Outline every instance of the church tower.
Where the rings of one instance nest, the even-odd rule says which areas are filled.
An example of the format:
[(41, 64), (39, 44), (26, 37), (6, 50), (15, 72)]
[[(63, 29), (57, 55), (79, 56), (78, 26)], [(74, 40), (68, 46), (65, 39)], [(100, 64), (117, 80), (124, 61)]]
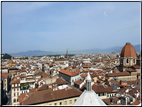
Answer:
[(67, 48), (66, 54), (66, 58), (68, 58), (68, 50)]

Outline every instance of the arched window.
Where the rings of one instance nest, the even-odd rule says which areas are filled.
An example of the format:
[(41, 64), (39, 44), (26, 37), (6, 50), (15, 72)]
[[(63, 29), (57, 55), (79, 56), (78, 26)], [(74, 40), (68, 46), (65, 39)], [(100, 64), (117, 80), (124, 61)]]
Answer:
[(126, 63), (128, 63), (128, 59), (127, 58)]

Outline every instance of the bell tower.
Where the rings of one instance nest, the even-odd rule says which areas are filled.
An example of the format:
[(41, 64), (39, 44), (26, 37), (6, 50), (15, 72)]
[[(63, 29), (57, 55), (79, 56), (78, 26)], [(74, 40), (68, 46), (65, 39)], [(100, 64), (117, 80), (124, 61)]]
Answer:
[(68, 50), (67, 48), (66, 54), (66, 58), (68, 58)]

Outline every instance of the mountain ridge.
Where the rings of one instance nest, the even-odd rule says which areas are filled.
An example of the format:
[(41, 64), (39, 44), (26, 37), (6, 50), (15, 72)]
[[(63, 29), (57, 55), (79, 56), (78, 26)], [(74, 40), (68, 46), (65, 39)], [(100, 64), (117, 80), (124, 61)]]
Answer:
[[(74, 51), (69, 51), (70, 54), (87, 54), (91, 53), (89, 54), (96, 53), (108, 53), (113, 52), (120, 53), (123, 47), (124, 46), (116, 46), (118, 47), (114, 47), (103, 49), (97, 49), (99, 48), (91, 49), (80, 50)], [(10, 55), (15, 56), (32, 56), (45, 55), (49, 55), (62, 54), (66, 54), (66, 50), (65, 52), (55, 52), (49, 51), (35, 50), (28, 50), (30, 51), (22, 52), (14, 53), (10, 53)], [(140, 51), (140, 44), (136, 45), (133, 45), (137, 53), (138, 52)]]

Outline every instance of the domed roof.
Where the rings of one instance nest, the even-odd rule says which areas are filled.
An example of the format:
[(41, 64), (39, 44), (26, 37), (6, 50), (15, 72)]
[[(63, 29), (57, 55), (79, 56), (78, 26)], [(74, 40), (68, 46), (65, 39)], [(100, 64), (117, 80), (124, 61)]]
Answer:
[(135, 49), (130, 43), (126, 43), (124, 47), (122, 49), (120, 56), (123, 57), (136, 57), (136, 53)]

